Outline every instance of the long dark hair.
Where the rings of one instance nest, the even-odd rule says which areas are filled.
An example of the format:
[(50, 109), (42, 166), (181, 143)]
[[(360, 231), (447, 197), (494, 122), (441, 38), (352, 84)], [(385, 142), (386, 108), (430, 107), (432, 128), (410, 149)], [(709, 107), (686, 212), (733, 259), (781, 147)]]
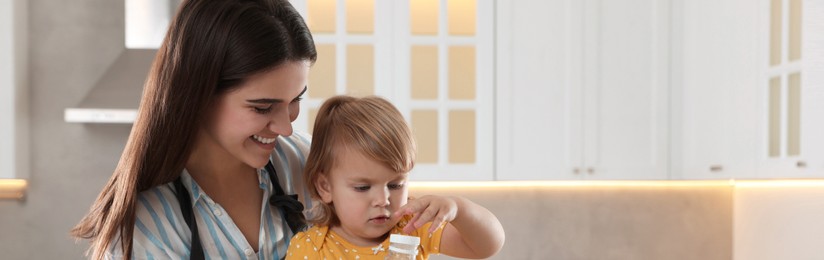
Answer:
[(130, 259), (135, 221), (135, 207), (137, 196), (140, 192), (171, 181), (179, 177), (191, 152), (196, 134), (209, 104), (222, 94), (237, 87), (250, 75), (269, 70), (290, 61), (315, 61), (317, 55), (312, 37), (303, 19), (287, 0), (189, 0), (183, 2), (171, 24), (162, 45), (158, 51), (144, 87), (137, 118), (115, 171), (84, 218), (72, 229), (71, 234), (77, 238), (90, 239), (89, 253), (93, 259), (102, 258), (107, 250), (118, 237), (125, 259)]

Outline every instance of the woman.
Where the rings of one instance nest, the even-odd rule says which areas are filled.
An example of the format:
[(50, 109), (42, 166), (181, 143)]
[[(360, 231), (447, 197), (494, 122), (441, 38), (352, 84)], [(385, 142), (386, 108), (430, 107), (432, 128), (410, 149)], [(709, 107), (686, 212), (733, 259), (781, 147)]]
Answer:
[(279, 259), (284, 256), (289, 238), (299, 229), (302, 207), (293, 198), (282, 196), (281, 182), (288, 192), (296, 191), (300, 201), (309, 204), (301, 174), (308, 148), (308, 137), (292, 133), (291, 123), (298, 116), (301, 97), (306, 91), (308, 67), (316, 60), (316, 50), (310, 33), (301, 17), (286, 0), (238, 0), (226, 1), (190, 0), (184, 2), (176, 15), (158, 52), (146, 83), (138, 114), (122, 156), (112, 176), (87, 214), (72, 231), (73, 236), (90, 240), (91, 258), (163, 258), (178, 259), (201, 258), (205, 255), (227, 259), (253, 258)]

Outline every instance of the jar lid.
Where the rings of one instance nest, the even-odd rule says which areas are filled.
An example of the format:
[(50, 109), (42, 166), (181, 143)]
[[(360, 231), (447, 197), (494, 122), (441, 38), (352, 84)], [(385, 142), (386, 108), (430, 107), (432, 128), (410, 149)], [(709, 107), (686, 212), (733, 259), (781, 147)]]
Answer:
[(416, 236), (409, 236), (398, 234), (391, 234), (390, 237), (390, 243), (398, 243), (402, 244), (418, 246), (420, 242), (420, 238)]

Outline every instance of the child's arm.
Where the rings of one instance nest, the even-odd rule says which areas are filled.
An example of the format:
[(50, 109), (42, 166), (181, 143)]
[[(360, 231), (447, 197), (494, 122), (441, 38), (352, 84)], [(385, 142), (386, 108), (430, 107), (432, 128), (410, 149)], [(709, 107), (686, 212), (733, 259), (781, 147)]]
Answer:
[(412, 214), (414, 215), (409, 224), (404, 229), (404, 233), (409, 233), (429, 222), (433, 222), (429, 231), (431, 232), (444, 223), (446, 223), (441, 239), (440, 252), (446, 255), (462, 258), (487, 258), (497, 253), (504, 244), (505, 234), (502, 226), (496, 217), (487, 209), (464, 198), (435, 196), (428, 195), (412, 200), (395, 213), (395, 217)]

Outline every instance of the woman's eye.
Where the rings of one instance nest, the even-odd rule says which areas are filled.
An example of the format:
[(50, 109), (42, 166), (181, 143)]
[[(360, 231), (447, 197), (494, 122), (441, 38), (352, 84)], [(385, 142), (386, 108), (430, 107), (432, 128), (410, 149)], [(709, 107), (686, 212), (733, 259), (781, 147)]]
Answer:
[(403, 188), (404, 184), (403, 183), (400, 183), (396, 184), (389, 184), (388, 187), (390, 189), (395, 190)]
[(361, 192), (368, 191), (370, 188), (370, 186), (357, 186), (356, 185), (355, 190)]
[(257, 107), (253, 107), (255, 112), (261, 114), (265, 114), (271, 111), (272, 110), (272, 106), (270, 106), (263, 108)]
[(292, 102), (293, 103), (298, 103), (302, 101), (303, 99), (303, 97), (299, 97), (295, 98)]

